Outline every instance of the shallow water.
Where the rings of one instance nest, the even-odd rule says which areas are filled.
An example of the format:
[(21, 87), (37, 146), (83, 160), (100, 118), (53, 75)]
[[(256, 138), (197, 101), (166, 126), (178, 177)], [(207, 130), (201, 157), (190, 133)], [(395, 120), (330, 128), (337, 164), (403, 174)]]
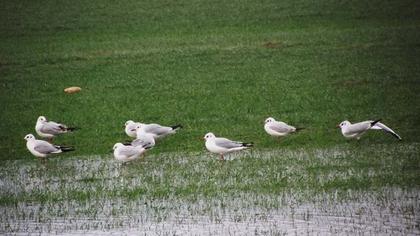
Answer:
[(420, 234), (419, 224), (420, 218), (418, 210), (420, 197), (418, 192), (406, 191), (399, 189), (387, 189), (380, 194), (374, 193), (352, 193), (353, 197), (359, 200), (339, 200), (331, 194), (320, 195), (308, 202), (294, 202), (294, 194), (286, 194), (277, 200), (286, 204), (271, 209), (255, 207), (249, 202), (272, 201), (272, 196), (241, 195), (234, 198), (214, 199), (201, 199), (194, 202), (172, 199), (150, 201), (142, 199), (129, 201), (122, 199), (97, 199), (80, 202), (70, 201), (43, 204), (35, 203), (21, 203), (15, 206), (4, 206), (0, 207), (1, 221), (1, 232), (6, 233), (81, 234), (112, 234), (116, 233), (158, 235), (243, 235), (266, 234), (273, 235), (294, 234), (298, 235), (307, 234), (315, 235), (340, 234), (359, 234), (376, 235), (380, 234), (395, 235), (416, 235)]
[[(147, 190), (154, 187), (150, 182), (157, 179), (165, 178), (165, 170), (151, 167), (147, 173), (137, 174), (138, 170), (154, 159), (127, 165), (122, 165), (108, 157), (95, 156), (82, 159), (75, 157), (43, 164), (35, 161), (19, 160), (6, 162), (0, 168), (0, 196), (14, 196), (19, 201), (3, 202), (0, 206), (0, 233), (24, 235), (31, 234), (87, 234), (184, 235), (338, 235), (420, 235), (420, 188), (385, 187), (373, 190), (347, 190), (344, 194), (334, 191), (314, 193), (306, 190), (288, 189), (278, 194), (257, 193), (250, 191), (238, 191), (233, 194), (221, 192), (214, 197), (198, 196), (187, 198), (173, 194), (164, 195), (160, 198), (154, 198), (146, 194), (140, 194), (132, 198), (122, 197), (117, 194), (111, 196), (102, 193), (132, 190), (141, 187)], [(349, 153), (339, 153), (334, 150), (330, 152), (320, 152), (316, 154), (323, 163), (332, 158), (341, 158)], [(188, 178), (173, 178), (173, 184), (181, 186), (188, 184)], [(201, 168), (198, 164), (189, 171), (204, 171), (205, 164)], [(188, 160), (180, 158), (178, 164), (192, 165)], [(81, 198), (71, 197), (74, 191), (82, 192)], [(307, 158), (305, 153), (297, 152), (298, 158)], [(296, 167), (291, 166), (286, 172), (300, 170)], [(266, 158), (275, 154), (266, 154)], [(92, 193), (87, 196), (82, 193)]]

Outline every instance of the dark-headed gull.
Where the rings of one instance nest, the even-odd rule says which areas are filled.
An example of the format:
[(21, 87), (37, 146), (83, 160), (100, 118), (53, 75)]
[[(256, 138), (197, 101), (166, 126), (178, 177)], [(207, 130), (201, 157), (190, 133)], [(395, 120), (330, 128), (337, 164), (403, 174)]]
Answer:
[(48, 121), (46, 117), (44, 116), (39, 116), (35, 127), (37, 134), (43, 138), (47, 138), (51, 141), (53, 137), (57, 135), (73, 131), (74, 130), (78, 128), (72, 127), (67, 127), (66, 125), (54, 122), (55, 121)]
[(336, 127), (341, 128), (342, 133), (344, 137), (349, 138), (355, 138), (359, 140), (362, 135), (367, 131), (370, 129), (378, 130), (382, 130), (392, 135), (396, 138), (400, 140), (402, 140), (402, 138), (396, 133), (391, 129), (382, 123), (377, 120), (373, 121), (371, 120), (355, 123), (353, 124), (347, 120), (342, 122)]
[(216, 137), (213, 133), (207, 133), (204, 137), (205, 141), (205, 145), (208, 151), (219, 154), (220, 156), (220, 160), (224, 160), (224, 154), (249, 148), (253, 146), (253, 144), (251, 143), (247, 143), (228, 140), (230, 139)]
[(129, 145), (125, 145), (121, 143), (116, 143), (113, 148), (114, 152), (113, 152), (115, 159), (116, 159), (123, 162), (131, 161), (140, 158), (142, 154), (146, 152), (147, 148), (146, 148), (141, 145), (135, 146)]
[(291, 133), (293, 133), (302, 129), (304, 128), (297, 128), (280, 121), (276, 121), (274, 118), (270, 117), (265, 120), (264, 130), (270, 135), (276, 137), (282, 137), (286, 136)]
[(27, 141), (26, 144), (28, 150), (35, 156), (40, 158), (40, 157), (44, 158), (50, 155), (51, 154), (56, 154), (64, 152), (72, 151), (75, 149), (72, 147), (55, 145), (43, 140), (39, 140), (35, 139), (34, 135), (30, 134), (27, 134), (24, 139)]

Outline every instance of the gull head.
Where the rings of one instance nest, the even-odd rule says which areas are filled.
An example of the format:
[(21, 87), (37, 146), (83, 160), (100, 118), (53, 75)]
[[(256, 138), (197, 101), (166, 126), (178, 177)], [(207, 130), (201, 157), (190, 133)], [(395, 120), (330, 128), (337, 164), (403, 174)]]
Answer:
[(351, 124), (348, 120), (344, 120), (346, 121), (342, 121), (337, 127), (338, 128), (342, 128), (346, 127)]
[(211, 132), (207, 133), (204, 137), (205, 140), (214, 139), (215, 137), (216, 136), (212, 133)]
[(274, 122), (276, 120), (274, 118), (270, 117), (266, 119), (265, 122), (266, 123)]
[(37, 122), (46, 122), (47, 120), (45, 116), (39, 116), (37, 120)]
[(125, 126), (127, 126), (131, 124), (134, 124), (135, 122), (131, 120), (129, 120), (125, 122)]
[(116, 143), (115, 145), (114, 143), (113, 150), (114, 150), (124, 145), (121, 143)]
[(27, 134), (24, 138), (26, 141), (35, 140), (35, 139), (34, 135), (30, 134)]
[(132, 132), (140, 130), (141, 126), (142, 125), (138, 123), (134, 129), (131, 129)]

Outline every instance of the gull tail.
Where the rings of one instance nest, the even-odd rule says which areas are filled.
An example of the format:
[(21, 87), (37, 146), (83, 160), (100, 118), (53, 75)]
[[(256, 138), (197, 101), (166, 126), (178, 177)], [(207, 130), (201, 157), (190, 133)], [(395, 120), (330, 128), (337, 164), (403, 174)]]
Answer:
[(77, 127), (67, 127), (66, 131), (72, 132), (76, 130), (79, 130), (81, 128)]
[(183, 126), (179, 124), (173, 126), (169, 126), (174, 130), (178, 130), (177, 129), (183, 128)]
[(144, 145), (143, 148), (147, 150), (154, 148), (152, 147), (154, 146), (150, 144), (152, 143), (148, 143)]
[(242, 143), (242, 146), (245, 147), (252, 147), (255, 145), (251, 142), (249, 143)]
[(71, 146), (59, 146), (59, 147), (62, 152), (67, 152), (76, 150), (75, 149), (75, 148)]

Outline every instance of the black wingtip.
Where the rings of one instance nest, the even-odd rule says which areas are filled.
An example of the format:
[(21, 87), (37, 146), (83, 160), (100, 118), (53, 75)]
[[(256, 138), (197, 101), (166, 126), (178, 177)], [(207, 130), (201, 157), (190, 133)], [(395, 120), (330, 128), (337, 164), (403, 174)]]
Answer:
[(170, 127), (174, 130), (179, 129), (184, 127), (180, 124), (178, 124)]
[(402, 138), (398, 135), (392, 132), (386, 131), (385, 132), (390, 134), (396, 138), (400, 141), (402, 141)]
[(297, 127), (296, 130), (296, 132), (306, 129), (303, 127)]
[(378, 119), (376, 120), (372, 122), (371, 121), (371, 126), (373, 126), (377, 123), (381, 121), (381, 119)]

